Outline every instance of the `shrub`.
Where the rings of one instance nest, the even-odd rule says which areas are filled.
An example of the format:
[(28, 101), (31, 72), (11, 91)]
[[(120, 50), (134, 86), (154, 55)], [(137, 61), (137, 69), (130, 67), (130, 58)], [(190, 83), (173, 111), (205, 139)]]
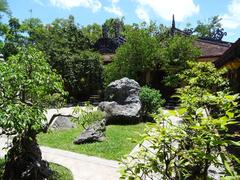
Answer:
[(140, 99), (142, 104), (143, 110), (143, 114), (146, 115), (150, 113), (155, 113), (165, 102), (164, 98), (163, 100), (162, 97), (162, 96), (158, 90), (150, 88), (151, 87), (143, 86), (140, 91)]
[[(192, 68), (185, 71), (179, 77), (183, 79), (186, 86), (178, 90), (181, 105), (179, 109), (175, 111), (169, 111), (155, 115), (156, 124), (149, 126), (144, 137), (146, 143), (140, 145), (140, 151), (123, 161), (124, 167), (122, 173), (123, 178), (136, 179), (142, 179), (142, 177), (152, 179), (154, 175), (158, 175), (163, 179), (209, 179), (209, 171), (210, 167), (214, 167), (221, 171), (219, 176), (237, 176), (237, 169), (240, 163), (239, 158), (234, 155), (229, 153), (226, 149), (228, 147), (239, 147), (240, 143), (234, 140), (240, 135), (230, 133), (228, 129), (230, 125), (238, 126), (239, 110), (239, 94), (233, 95), (226, 89), (222, 92), (220, 87), (225, 87), (227, 81), (222, 76), (224, 71), (215, 69), (212, 64), (196, 63), (192, 63)], [(144, 144), (149, 144), (149, 147), (145, 147)], [(172, 116), (175, 116), (174, 120)]]
[(75, 116), (72, 120), (78, 124), (80, 124), (85, 130), (86, 128), (86, 127), (97, 121), (104, 119), (105, 115), (106, 114), (102, 111), (93, 109), (95, 108), (95, 107), (87, 103), (86, 103), (84, 108), (79, 106), (75, 107), (73, 112), (75, 115)]
[[(142, 177), (153, 179), (153, 177), (160, 177), (163, 179), (209, 179), (209, 167), (215, 167), (222, 171), (220, 176), (236, 176), (237, 174), (234, 168), (236, 162), (240, 162), (237, 157), (227, 152), (225, 148), (231, 145), (239, 146), (240, 143), (228, 139), (238, 136), (229, 134), (227, 128), (229, 124), (236, 124), (235, 120), (236, 116), (233, 109), (237, 107), (235, 100), (237, 96), (232, 96), (231, 100), (227, 94), (225, 97), (219, 96), (218, 100), (223, 99), (227, 108), (222, 116), (215, 118), (211, 116), (206, 116), (207, 110), (203, 108), (199, 108), (195, 113), (190, 114), (183, 108), (171, 113), (161, 113), (155, 116), (156, 124), (151, 124), (147, 127), (144, 135), (143, 136), (146, 143), (140, 144), (140, 150), (130, 156), (122, 161), (124, 165), (122, 172), (122, 179), (142, 179)], [(177, 124), (172, 121), (170, 117), (174, 115), (182, 119), (182, 123)], [(151, 145), (146, 148), (145, 144)]]

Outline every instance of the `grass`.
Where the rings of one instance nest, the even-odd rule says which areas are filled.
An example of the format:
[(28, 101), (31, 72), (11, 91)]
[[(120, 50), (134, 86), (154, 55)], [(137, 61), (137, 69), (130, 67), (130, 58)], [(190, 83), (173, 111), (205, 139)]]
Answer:
[(73, 180), (73, 176), (71, 172), (71, 171), (64, 167), (54, 163), (50, 163), (50, 167), (53, 172), (52, 176), (48, 179), (51, 180)]
[(3, 159), (0, 159), (0, 179), (2, 179), (2, 175), (3, 177), (5, 163)]
[[(73, 176), (71, 172), (71, 171), (64, 167), (54, 163), (50, 163), (50, 167), (53, 172), (53, 173), (48, 180), (73, 180)], [(0, 159), (0, 179), (2, 179), (4, 168), (5, 163), (3, 159)]]
[[(99, 157), (107, 159), (119, 160), (125, 155), (131, 152), (132, 149), (136, 146), (137, 142), (141, 141), (141, 136), (138, 134), (143, 132), (145, 124), (141, 124), (124, 126), (122, 125), (111, 125), (107, 126), (106, 135), (106, 140), (102, 142), (98, 142), (89, 144), (84, 144), (78, 145), (72, 144), (75, 137), (79, 136), (82, 131), (81, 127), (69, 130), (59, 131), (53, 131), (46, 134), (41, 134), (38, 136), (39, 144), (46, 146), (65, 150)], [(129, 140), (132, 139), (136, 142)]]

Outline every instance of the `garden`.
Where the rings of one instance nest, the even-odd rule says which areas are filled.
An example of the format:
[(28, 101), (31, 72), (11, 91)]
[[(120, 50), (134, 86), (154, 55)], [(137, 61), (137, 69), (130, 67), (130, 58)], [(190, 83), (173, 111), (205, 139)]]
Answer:
[[(0, 22), (0, 32), (1, 37), (0, 50), (4, 58), (0, 62), (0, 139), (11, 141), (9, 146), (0, 150), (0, 179), (7, 180), (70, 180), (76, 178), (68, 163), (73, 157), (86, 158), (88, 163), (93, 160), (119, 164), (114, 171), (114, 175), (121, 179), (164, 179), (168, 180), (177, 179), (197, 179), (201, 180), (212, 179), (240, 179), (240, 159), (239, 124), (240, 112), (239, 103), (240, 99), (239, 92), (232, 88), (231, 81), (227, 78), (228, 68), (218, 68), (211, 62), (198, 62), (202, 50), (195, 46), (196, 39), (205, 37), (212, 38), (221, 26), (221, 19), (217, 16), (210, 18), (207, 23), (198, 22), (191, 35), (187, 34), (187, 29), (179, 33), (173, 32), (170, 28), (154, 23), (125, 24), (123, 19), (115, 18), (106, 20), (103, 25), (94, 24), (83, 27), (78, 25), (73, 17), (58, 19), (47, 25), (36, 18), (30, 18), (23, 21), (9, 15), (8, 23)], [(55, 163), (57, 158), (52, 158), (50, 151), (46, 154), (46, 148), (56, 152), (61, 152), (63, 164)], [(0, 11), (4, 14), (10, 14), (7, 1), (3, 0), (0, 3)], [(103, 50), (111, 51), (115, 49), (110, 63), (105, 61)], [(102, 49), (97, 49), (99, 43), (104, 43)], [(72, 158), (65, 159), (64, 153), (68, 154)], [(124, 40), (123, 44), (119, 42), (120, 35)], [(169, 102), (174, 102), (169, 109)], [(81, 174), (81, 168), (77, 172)]]

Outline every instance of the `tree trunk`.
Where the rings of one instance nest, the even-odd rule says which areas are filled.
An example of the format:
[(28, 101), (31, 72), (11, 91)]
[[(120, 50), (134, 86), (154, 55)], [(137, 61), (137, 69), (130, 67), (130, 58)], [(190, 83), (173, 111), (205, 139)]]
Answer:
[(13, 144), (12, 148), (8, 151), (3, 179), (4, 180), (42, 180), (49, 177), (51, 175), (51, 171), (47, 162), (42, 160), (42, 156), (41, 151), (37, 143), (36, 137), (36, 133), (31, 133), (27, 132), (24, 136), (19, 137), (19, 136), (14, 137), (13, 140)]

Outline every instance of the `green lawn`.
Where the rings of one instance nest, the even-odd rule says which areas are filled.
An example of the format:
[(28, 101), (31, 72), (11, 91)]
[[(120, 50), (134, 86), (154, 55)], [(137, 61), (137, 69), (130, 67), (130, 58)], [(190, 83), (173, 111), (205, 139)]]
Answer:
[[(50, 163), (50, 167), (53, 172), (53, 173), (49, 179), (50, 180), (73, 180), (73, 177), (71, 171), (64, 167), (54, 163)], [(4, 168), (4, 160), (2, 159), (0, 159), (0, 179), (2, 179)]]
[(54, 163), (50, 163), (50, 167), (53, 172), (52, 176), (48, 179), (51, 180), (73, 180), (73, 176), (71, 172), (71, 171), (64, 167)]
[(141, 139), (140, 135), (144, 130), (144, 126), (143, 122), (142, 124), (132, 125), (122, 126), (124, 125), (111, 125), (107, 126), (106, 135), (106, 139), (104, 142), (100, 142), (88, 144), (77, 145), (73, 144), (74, 137), (78, 137), (83, 128), (77, 128), (69, 130), (61, 131), (53, 131), (46, 134), (41, 134), (38, 136), (39, 144), (42, 145), (61, 149), (70, 151), (89, 155), (96, 156), (108, 159), (119, 160), (125, 155), (131, 152), (131, 150), (135, 147), (137, 143), (130, 140), (131, 139), (135, 140), (140, 143)]
[(4, 160), (2, 159), (0, 159), (0, 178), (1, 180), (4, 172)]

